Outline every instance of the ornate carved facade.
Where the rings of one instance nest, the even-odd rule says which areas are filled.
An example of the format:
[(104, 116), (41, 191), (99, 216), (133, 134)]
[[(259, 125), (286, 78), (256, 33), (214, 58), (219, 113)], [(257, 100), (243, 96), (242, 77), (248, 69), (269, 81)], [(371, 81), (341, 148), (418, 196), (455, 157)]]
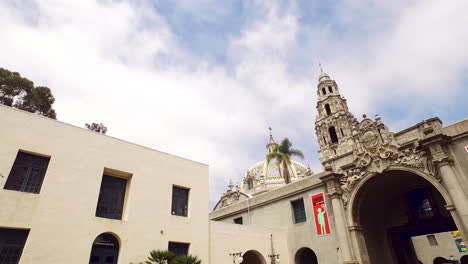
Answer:
[(328, 74), (322, 73), (319, 78), (319, 83), (317, 87), (318, 100), (317, 107), (318, 114), (316, 122), (316, 132), (320, 148), (319, 157), (325, 169), (343, 175), (339, 180), (341, 187), (341, 196), (346, 207), (350, 195), (356, 186), (363, 178), (372, 173), (381, 173), (393, 165), (406, 167), (418, 170), (431, 175), (440, 181), (434, 162), (434, 156), (438, 160), (444, 160), (445, 156), (442, 145), (438, 144), (425, 149), (420, 141), (425, 138), (432, 136), (440, 132), (440, 122), (437, 118), (425, 121), (419, 124), (413, 129), (419, 132), (408, 138), (408, 133), (404, 133), (404, 138), (398, 140), (396, 135), (388, 130), (378, 114), (373, 121), (364, 114), (362, 121), (358, 121), (348, 109), (346, 99), (339, 94), (338, 87), (335, 81), (330, 79)]

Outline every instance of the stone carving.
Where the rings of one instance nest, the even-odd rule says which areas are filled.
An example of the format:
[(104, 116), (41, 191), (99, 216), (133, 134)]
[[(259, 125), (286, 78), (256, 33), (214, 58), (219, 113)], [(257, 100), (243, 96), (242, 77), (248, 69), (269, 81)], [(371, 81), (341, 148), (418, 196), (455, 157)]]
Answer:
[(346, 170), (338, 170), (344, 175), (340, 180), (340, 184), (343, 192), (342, 197), (345, 206), (347, 206), (348, 201), (352, 192), (357, 184), (369, 173), (380, 173), (392, 165), (398, 165), (420, 170), (430, 174), (440, 181), (440, 178), (434, 165), (429, 153), (423, 150), (419, 150), (415, 147), (399, 151), (399, 146), (396, 142), (392, 133), (384, 126), (379, 117), (376, 118), (376, 123), (364, 116), (364, 120), (357, 126), (353, 126), (353, 138), (355, 143), (353, 153), (354, 158), (351, 168)]
[(238, 190), (229, 190), (221, 196), (221, 204), (220, 208), (228, 206), (239, 201), (240, 199), (240, 190), (236, 189)]
[(393, 136), (383, 124), (377, 126), (377, 123), (381, 121), (378, 118), (375, 123), (369, 119), (365, 118), (358, 126), (358, 128), (354, 127), (354, 139), (357, 144), (354, 150), (355, 157), (354, 162), (355, 166), (361, 169), (366, 169), (371, 172), (381, 172), (390, 165), (391, 161), (398, 157), (398, 146)]

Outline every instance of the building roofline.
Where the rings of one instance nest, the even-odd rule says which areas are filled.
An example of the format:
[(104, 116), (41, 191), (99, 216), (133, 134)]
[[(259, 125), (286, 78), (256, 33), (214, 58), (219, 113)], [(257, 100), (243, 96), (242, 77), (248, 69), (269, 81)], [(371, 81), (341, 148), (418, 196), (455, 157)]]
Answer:
[(397, 132), (394, 133), (395, 136), (397, 136), (401, 134), (403, 134), (416, 128), (420, 126), (426, 122), (439, 121), (442, 125), (442, 121), (437, 117), (433, 117), (428, 119), (427, 119), (418, 123), (414, 125)]
[(209, 215), (210, 220), (219, 220), (262, 206), (299, 194), (315, 188), (324, 184), (319, 178), (331, 173), (325, 171), (305, 178), (295, 182), (289, 184), (266, 192), (252, 197), (252, 198), (241, 201), (222, 208), (218, 210), (210, 212)]
[(41, 118), (44, 120), (55, 122), (60, 123), (58, 124), (64, 125), (85, 131), (94, 135), (99, 136), (106, 137), (115, 140), (119, 141), (149, 150), (157, 152), (163, 154), (175, 157), (192, 162), (200, 164), (200, 165), (209, 166), (209, 165), (201, 162), (190, 159), (166, 152), (158, 150), (139, 144), (128, 141), (115, 137), (100, 133), (92, 131), (88, 129), (71, 124), (58, 120), (43, 116), (19, 109), (12, 107), (0, 104), (1, 109), (2, 108), (7, 109), (7, 111), (16, 111), (22, 114), (28, 114), (37, 118)]

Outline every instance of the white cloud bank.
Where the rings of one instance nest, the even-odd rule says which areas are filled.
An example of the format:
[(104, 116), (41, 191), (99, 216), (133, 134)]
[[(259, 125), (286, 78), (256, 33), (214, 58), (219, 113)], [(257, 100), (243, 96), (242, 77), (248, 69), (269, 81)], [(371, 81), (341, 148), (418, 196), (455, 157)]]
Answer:
[[(19, 2), (12, 0), (0, 1), (0, 66), (19, 72), (39, 85), (49, 85), (57, 99), (55, 106), (60, 120), (80, 126), (98, 119), (108, 126), (110, 135), (210, 164), (211, 205), (215, 202), (230, 177), (239, 180), (249, 165), (262, 158), (267, 136), (266, 127), (273, 126), (276, 137), (287, 136), (309, 155), (307, 162), (319, 169), (315, 154), (317, 147), (314, 136), (316, 65), (319, 58), (325, 60), (326, 70), (337, 80), (356, 115), (368, 111), (376, 111), (384, 103), (396, 104), (395, 100), (415, 95), (422, 96), (414, 106), (403, 105), (411, 112), (396, 127), (403, 127), (420, 116), (410, 114), (423, 104), (435, 104), (444, 111), (443, 105), (462, 93), (468, 65), (468, 18), (463, 11), (468, 9), (468, 2), (461, 0), (447, 2), (433, 1), (415, 1), (408, 3), (389, 1), (364, 5), (359, 1), (348, 0), (339, 2), (333, 10), (336, 21), (358, 27), (360, 34), (348, 34), (340, 40), (340, 32), (327, 25), (301, 25), (298, 18), (299, 7), (294, 3), (286, 6), (278, 1), (254, 1), (262, 15), (243, 26), (239, 36), (233, 36), (227, 50), (228, 65), (214, 64), (183, 48), (169, 26), (149, 1), (93, 1), (89, 0), (71, 1), (49, 0)], [(303, 66), (309, 74), (299, 74), (291, 70), (294, 56), (311, 62)], [(198, 7), (191, 1), (181, 1), (180, 6), (195, 13)], [(203, 0), (202, 5), (217, 5), (215, 1)], [(302, 34), (307, 34), (306, 38), (298, 38)]]

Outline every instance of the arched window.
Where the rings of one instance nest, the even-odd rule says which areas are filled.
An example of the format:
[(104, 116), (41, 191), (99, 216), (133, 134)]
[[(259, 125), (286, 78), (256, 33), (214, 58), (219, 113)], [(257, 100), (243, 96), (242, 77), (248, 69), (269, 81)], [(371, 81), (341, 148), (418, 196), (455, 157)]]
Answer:
[(338, 138), (335, 127), (333, 126), (332, 125), (329, 129), (330, 138), (332, 143), (338, 143)]
[(116, 264), (117, 262), (119, 251), (119, 243), (117, 239), (114, 235), (108, 233), (104, 233), (95, 238), (93, 243), (89, 263), (92, 264), (97, 263), (95, 264), (105, 263)]
[(326, 89), (324, 88), (322, 88), (322, 91), (323, 95), (326, 95)]
[(330, 105), (328, 103), (327, 105), (326, 103), (325, 108), (327, 115), (331, 115), (332, 112), (331, 111)]
[(334, 93), (333, 92), (332, 86), (328, 86), (328, 89), (330, 93)]

